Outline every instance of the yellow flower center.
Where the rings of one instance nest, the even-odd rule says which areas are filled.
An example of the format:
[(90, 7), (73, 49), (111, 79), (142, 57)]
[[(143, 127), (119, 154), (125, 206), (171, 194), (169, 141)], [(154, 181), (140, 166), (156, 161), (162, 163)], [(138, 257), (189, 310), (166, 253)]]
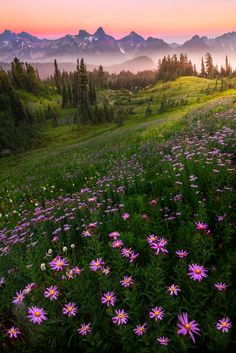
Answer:
[(125, 316), (121, 313), (119, 314), (118, 315), (119, 319), (123, 319), (124, 317)]
[(200, 274), (201, 272), (201, 270), (200, 269), (196, 269), (195, 272), (196, 274)]
[(188, 331), (191, 327), (189, 323), (188, 322), (186, 325), (185, 323), (185, 327)]
[(73, 307), (71, 306), (69, 306), (68, 309), (69, 312), (72, 311)]
[(155, 311), (155, 313), (154, 313), (156, 316), (159, 315), (159, 311)]
[(15, 329), (10, 329), (10, 331), (13, 335), (15, 333)]
[(222, 322), (222, 326), (225, 327), (227, 326), (227, 323), (226, 322)]
[(57, 265), (60, 266), (64, 265), (63, 264), (63, 262), (62, 261), (58, 261)]
[(107, 297), (107, 300), (111, 300), (111, 296), (109, 294)]
[(54, 290), (50, 290), (49, 294), (52, 295), (54, 294)]
[(40, 317), (40, 312), (38, 311), (36, 311), (35, 314), (36, 317)]

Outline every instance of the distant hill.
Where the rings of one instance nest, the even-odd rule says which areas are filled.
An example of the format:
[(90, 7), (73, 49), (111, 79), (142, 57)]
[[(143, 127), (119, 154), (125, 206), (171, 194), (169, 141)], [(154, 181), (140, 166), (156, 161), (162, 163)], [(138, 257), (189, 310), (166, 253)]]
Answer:
[(105, 33), (103, 28), (99, 26), (95, 33), (91, 34), (84, 30), (80, 30), (77, 35), (72, 35), (68, 34), (58, 39), (51, 40), (47, 39), (42, 39), (25, 32), (17, 33), (7, 30), (0, 34), (0, 61), (9, 62), (16, 56), (25, 61), (36, 62), (47, 62), (51, 61), (55, 58), (62, 62), (75, 62), (76, 58), (83, 57), (89, 62), (94, 64), (98, 61), (103, 64), (118, 64), (119, 62), (126, 61), (138, 56), (161, 56), (168, 53), (184, 51), (188, 53), (212, 51), (212, 53), (225, 54), (236, 53), (236, 32), (229, 32), (213, 39), (196, 35), (182, 45), (176, 44), (169, 44), (161, 39), (150, 37), (146, 39), (133, 31), (129, 34), (121, 39), (117, 39)]

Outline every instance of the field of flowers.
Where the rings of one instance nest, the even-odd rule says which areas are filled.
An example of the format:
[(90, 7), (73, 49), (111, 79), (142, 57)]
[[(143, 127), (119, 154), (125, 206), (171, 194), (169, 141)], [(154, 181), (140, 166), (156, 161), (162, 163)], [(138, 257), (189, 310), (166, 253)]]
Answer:
[[(7, 215), (2, 213), (0, 236), (0, 350), (6, 352), (115, 352), (139, 353), (170, 352), (236, 352), (236, 242), (235, 238), (236, 212), (236, 167), (236, 107), (232, 101), (223, 100), (186, 116), (181, 131), (169, 133), (168, 139), (160, 143), (152, 132), (137, 133), (137, 138), (124, 151), (106, 152), (102, 161), (103, 151), (94, 151), (94, 156), (105, 166), (94, 170), (89, 177), (78, 182), (76, 174), (64, 175), (61, 184), (67, 184), (71, 192), (64, 193), (60, 186), (33, 186), (33, 180), (22, 188), (22, 194), (13, 204)], [(34, 189), (34, 198), (30, 200), (25, 196), (27, 187)]]

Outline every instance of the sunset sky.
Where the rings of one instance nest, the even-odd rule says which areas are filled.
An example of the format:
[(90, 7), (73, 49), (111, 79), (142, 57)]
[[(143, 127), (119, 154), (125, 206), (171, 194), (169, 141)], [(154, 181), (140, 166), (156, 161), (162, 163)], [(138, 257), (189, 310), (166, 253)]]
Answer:
[(82, 28), (92, 33), (101, 25), (106, 32), (117, 38), (119, 38), (133, 30), (139, 33), (145, 37), (150, 35), (163, 38), (169, 41), (176, 41), (180, 42), (194, 34), (213, 36), (223, 33), (236, 30), (236, 0), (125, 0), (34, 0), (0, 0), (0, 33), (7, 28), (16, 32), (26, 31), (38, 36), (54, 38), (59, 37), (65, 34), (76, 34)]

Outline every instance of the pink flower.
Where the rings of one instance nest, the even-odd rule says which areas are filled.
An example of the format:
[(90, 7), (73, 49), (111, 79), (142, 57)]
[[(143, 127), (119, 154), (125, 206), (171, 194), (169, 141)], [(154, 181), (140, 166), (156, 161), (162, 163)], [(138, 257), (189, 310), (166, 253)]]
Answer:
[(158, 240), (154, 242), (151, 243), (150, 246), (152, 249), (156, 250), (156, 255), (159, 255), (160, 251), (161, 252), (164, 254), (168, 253), (168, 251), (169, 250), (165, 249), (165, 247), (168, 242), (166, 239), (162, 238), (158, 238)]
[(91, 323), (87, 323), (89, 324), (81, 324), (80, 328), (77, 330), (79, 334), (83, 336), (89, 334), (91, 332), (91, 328), (90, 327)]
[(44, 309), (43, 309), (35, 306), (28, 309), (28, 316), (27, 316), (30, 320), (31, 322), (36, 324), (40, 324), (45, 320), (47, 320), (46, 314), (47, 315), (44, 311)]
[(12, 303), (14, 304), (18, 304), (22, 302), (25, 297), (24, 295), (24, 291), (20, 291), (18, 292), (17, 292), (15, 297), (13, 299)]
[(63, 268), (64, 267), (68, 266), (68, 260), (66, 258), (62, 258), (59, 256), (58, 256), (52, 260), (49, 264), (52, 270), (61, 271)]
[(83, 270), (84, 269), (80, 269), (80, 268), (76, 266), (72, 268), (73, 275), (74, 273), (75, 275), (80, 276), (80, 275)]
[(64, 305), (63, 309), (63, 313), (64, 315), (68, 315), (69, 317), (74, 316), (75, 316), (78, 310), (78, 309), (75, 303), (71, 303), (71, 302), (69, 303)]
[(112, 248), (120, 248), (123, 244), (122, 240), (115, 240), (112, 244)]
[(104, 293), (101, 299), (101, 301), (102, 303), (107, 305), (108, 306), (114, 306), (116, 301), (117, 300), (115, 295), (114, 292), (106, 292), (108, 293)]
[(121, 281), (120, 282), (123, 287), (130, 287), (134, 282), (132, 276), (124, 276), (123, 280)]
[(97, 258), (96, 260), (92, 260), (90, 263), (90, 268), (92, 271), (96, 271), (102, 268), (102, 267), (105, 263), (103, 262), (102, 258)]
[(124, 213), (122, 216), (123, 219), (126, 220), (130, 218), (130, 217), (129, 213)]
[(29, 294), (32, 290), (35, 286), (36, 288), (36, 283), (31, 283), (27, 285), (26, 286), (23, 291), (24, 294)]
[(8, 329), (7, 333), (10, 338), (17, 338), (17, 336), (21, 333), (19, 329), (14, 327), (13, 325), (10, 329)]
[(122, 308), (121, 310), (117, 310), (115, 311), (116, 313), (116, 317), (115, 315), (112, 319), (113, 323), (120, 325), (125, 324), (127, 323), (128, 319), (128, 315)]
[(196, 229), (199, 230), (206, 230), (208, 227), (208, 225), (204, 223), (200, 222), (196, 222), (195, 225), (196, 223)]
[(59, 296), (59, 292), (57, 287), (56, 286), (52, 286), (48, 288), (44, 291), (44, 294), (45, 298), (49, 298), (51, 300), (57, 300), (58, 296)]
[(164, 316), (164, 311), (162, 307), (160, 305), (158, 308), (158, 306), (154, 308), (149, 312), (149, 317), (153, 319), (154, 317), (155, 321), (160, 320), (162, 320)]
[(158, 338), (157, 337), (157, 341), (158, 341), (160, 345), (165, 346), (167, 346), (168, 345), (170, 341), (168, 337), (163, 336)]
[(193, 342), (195, 343), (195, 339), (193, 334), (195, 334), (200, 335), (200, 331), (198, 323), (195, 321), (188, 322), (188, 315), (187, 313), (183, 313), (177, 316), (179, 321), (177, 325), (179, 329), (178, 329), (177, 333), (181, 335), (185, 335), (189, 334)]
[(229, 286), (224, 283), (221, 282), (219, 283), (214, 284), (214, 285), (217, 290), (223, 292), (221, 291), (227, 290), (225, 289)]
[(195, 281), (202, 281), (202, 279), (208, 277), (207, 273), (206, 275), (207, 270), (202, 266), (195, 264), (191, 264), (193, 265), (189, 265), (189, 271), (188, 273), (189, 277)]
[(110, 268), (108, 267), (102, 267), (102, 273), (106, 275), (108, 275), (110, 272)]
[(139, 336), (143, 336), (141, 335), (145, 334), (146, 330), (145, 325), (146, 327), (146, 323), (142, 324), (144, 325), (137, 325), (135, 329), (133, 330), (135, 334), (135, 335)]
[(168, 291), (171, 296), (175, 295), (177, 296), (179, 291), (181, 291), (181, 290), (178, 285), (176, 285), (172, 284), (172, 285), (168, 287)]
[(120, 238), (120, 233), (116, 231), (114, 231), (110, 233), (109, 232), (109, 236), (110, 238), (116, 240), (119, 236)]
[(158, 237), (153, 234), (150, 234), (146, 239), (149, 245), (152, 245), (152, 243), (156, 243), (158, 241)]
[(177, 249), (176, 254), (179, 258), (184, 258), (188, 256), (188, 252), (184, 250), (178, 250)]
[(133, 250), (132, 252), (129, 259), (131, 260), (129, 260), (131, 264), (134, 260), (135, 262), (135, 260), (139, 255), (139, 253), (135, 253)]
[(216, 326), (217, 330), (221, 330), (223, 332), (228, 332), (228, 331), (231, 327), (232, 326), (231, 322), (229, 318), (225, 318), (225, 317), (223, 318), (217, 322)]
[(122, 256), (125, 257), (129, 258), (130, 257), (132, 253), (132, 249), (131, 248), (127, 249), (129, 248), (123, 248), (121, 252)]

